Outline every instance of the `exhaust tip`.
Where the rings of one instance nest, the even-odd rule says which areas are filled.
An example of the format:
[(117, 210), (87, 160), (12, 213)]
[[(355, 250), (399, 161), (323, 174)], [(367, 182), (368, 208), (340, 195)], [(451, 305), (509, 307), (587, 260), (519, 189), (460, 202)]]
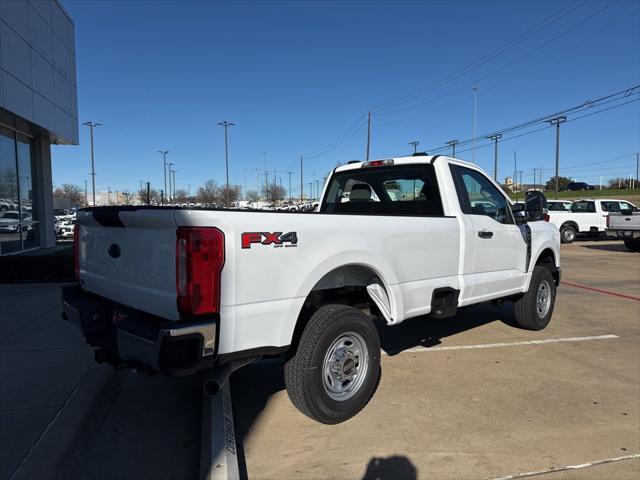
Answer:
[(221, 385), (216, 381), (212, 380), (208, 380), (204, 382), (203, 387), (204, 393), (209, 396), (213, 396), (217, 395), (220, 391), (221, 389)]

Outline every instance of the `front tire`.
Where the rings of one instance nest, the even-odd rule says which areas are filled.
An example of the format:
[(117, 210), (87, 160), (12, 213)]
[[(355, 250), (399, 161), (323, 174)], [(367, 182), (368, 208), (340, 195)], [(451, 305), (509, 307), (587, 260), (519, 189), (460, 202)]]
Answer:
[(286, 387), (290, 400), (302, 413), (323, 424), (335, 424), (343, 422), (357, 414), (368, 402), (376, 389), (380, 373), (380, 342), (377, 331), (371, 319), (359, 310), (345, 305), (325, 305), (316, 310), (303, 331), (295, 355), (288, 360), (284, 370)]
[(528, 291), (523, 295), (514, 301), (514, 307), (515, 321), (517, 326), (524, 329), (537, 331), (545, 328), (548, 324), (551, 318), (554, 307), (556, 295), (556, 286), (552, 275), (549, 269), (542, 266), (536, 266), (533, 271), (531, 280)]
[(575, 240), (577, 233), (576, 229), (574, 227), (570, 226), (566, 226), (561, 229), (561, 242), (564, 243), (571, 243)]

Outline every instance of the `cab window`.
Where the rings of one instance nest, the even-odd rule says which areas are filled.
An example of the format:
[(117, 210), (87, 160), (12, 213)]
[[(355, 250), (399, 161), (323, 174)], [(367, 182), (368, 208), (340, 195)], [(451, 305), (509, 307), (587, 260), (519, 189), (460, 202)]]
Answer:
[(591, 201), (577, 201), (572, 204), (571, 211), (578, 213), (595, 213), (596, 211), (595, 206), (595, 202)]
[(488, 216), (500, 223), (507, 224), (513, 224), (514, 222), (507, 199), (491, 181), (481, 173), (477, 171), (456, 165), (450, 165), (462, 211), (467, 214)]

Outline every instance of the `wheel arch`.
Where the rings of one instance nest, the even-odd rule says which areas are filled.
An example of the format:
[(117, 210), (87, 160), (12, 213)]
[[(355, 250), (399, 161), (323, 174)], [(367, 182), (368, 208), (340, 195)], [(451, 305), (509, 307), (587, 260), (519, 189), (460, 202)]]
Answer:
[(577, 231), (575, 232), (579, 232), (579, 227), (577, 223), (573, 220), (568, 220), (564, 222), (561, 225), (559, 230), (561, 231), (563, 228), (568, 227), (572, 227)]
[(560, 274), (558, 266), (557, 268), (556, 253), (550, 248), (548, 247), (543, 249), (537, 257), (534, 266), (541, 266), (549, 269), (554, 279), (554, 282), (558, 287), (560, 279)]

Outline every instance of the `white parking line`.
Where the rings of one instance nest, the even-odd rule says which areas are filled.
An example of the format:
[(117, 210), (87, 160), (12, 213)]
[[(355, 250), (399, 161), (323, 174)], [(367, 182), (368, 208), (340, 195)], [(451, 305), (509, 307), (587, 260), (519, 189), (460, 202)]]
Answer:
[[(534, 345), (569, 342), (576, 342), (598, 340), (614, 339), (619, 338), (618, 335), (608, 334), (605, 335), (577, 337), (557, 338), (538, 340), (532, 340), (513, 342), (469, 345), (430, 347), (415, 347), (401, 351), (400, 353), (409, 353), (428, 352), (441, 351), (458, 350), (481, 349), (507, 347), (529, 345)], [(388, 355), (384, 352), (382, 353)]]
[(237, 453), (231, 397), (229, 382), (227, 380), (220, 393), (212, 397), (206, 397), (202, 400), (206, 403), (205, 408), (210, 409), (205, 418), (209, 423), (206, 433), (202, 440), (201, 454), (207, 457), (202, 463), (201, 478), (208, 480), (239, 480), (240, 476)]
[(571, 470), (582, 469), (594, 466), (638, 458), (640, 458), (640, 454), (632, 454), (624, 456), (610, 458), (577, 465), (554, 467), (547, 469), (538, 471), (528, 472), (497, 477), (488, 477), (488, 480), (512, 480), (530, 477), (540, 475), (564, 471)]

